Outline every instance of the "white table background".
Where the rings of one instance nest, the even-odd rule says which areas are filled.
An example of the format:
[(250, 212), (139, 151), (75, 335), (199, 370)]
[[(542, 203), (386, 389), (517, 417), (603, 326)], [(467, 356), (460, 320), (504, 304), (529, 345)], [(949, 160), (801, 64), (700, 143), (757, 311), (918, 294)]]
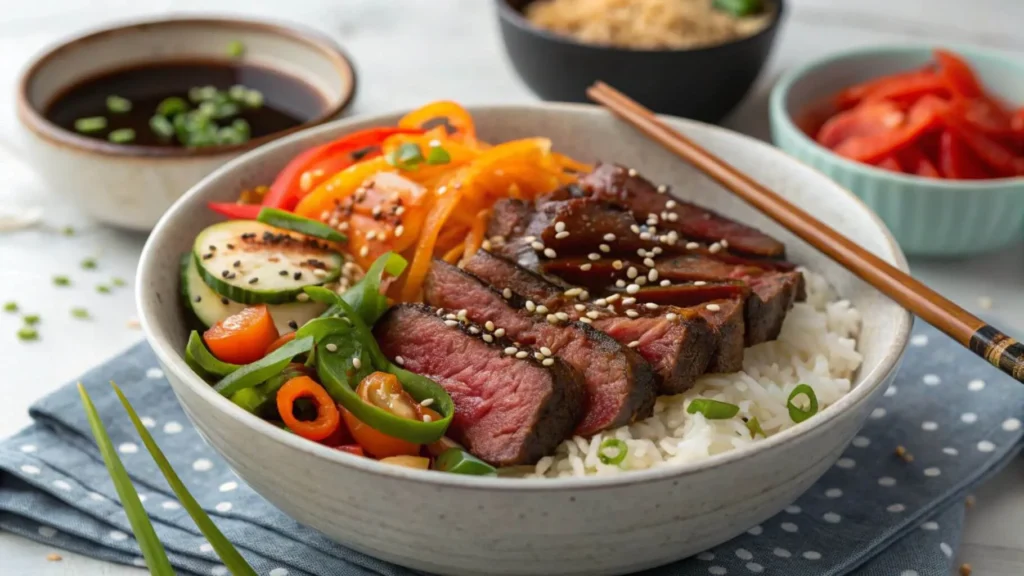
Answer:
[[(0, 314), (0, 438), (11, 434), (29, 423), (27, 408), (31, 402), (141, 339), (141, 333), (127, 326), (136, 313), (130, 286), (106, 296), (95, 292), (94, 286), (116, 276), (131, 280), (146, 236), (108, 229), (86, 219), (37, 184), (31, 171), (18, 162), (21, 140), (12, 102), (18, 72), (32, 55), (65, 35), (115, 19), (186, 12), (234, 13), (298, 21), (319, 29), (339, 40), (353, 57), (359, 76), (359, 91), (351, 115), (412, 107), (432, 99), (449, 98), (468, 103), (532, 101), (534, 97), (516, 78), (502, 51), (491, 0), (30, 0), (6, 0), (0, 13), (0, 209), (12, 206), (38, 206), (44, 210), (43, 224), (35, 229), (0, 236), (0, 303), (15, 299), (25, 311), (42, 314), (39, 343), (20, 344), (14, 335), (20, 323), (16, 316)], [(910, 42), (974, 43), (1005, 49), (1024, 58), (1024, 3), (1019, 0), (789, 0), (789, 13), (768, 66), (753, 93), (726, 124), (758, 137), (767, 137), (766, 92), (780, 72), (815, 55), (856, 45)], [(978, 492), (958, 557), (983, 576), (1020, 576), (1024, 569), (1024, 461), (1020, 459)], [(1004, 325), (1024, 333), (1024, 245), (1019, 244), (1001, 252), (965, 261), (913, 260), (912, 273), (970, 310), (998, 315)], [(117, 566), (62, 552), (63, 562), (48, 562), (45, 557), (55, 549), (0, 532), (0, 575), (140, 575), (139, 569)], [(70, 318), (70, 307), (86, 306), (95, 318), (88, 323)], [(53, 287), (51, 276), (63, 273), (73, 277), (73, 288)], [(88, 255), (99, 258), (99, 270), (82, 271), (78, 263)], [(78, 233), (66, 238), (57, 232), (64, 225), (73, 225)], [(990, 297), (994, 308), (982, 311), (979, 298)]]

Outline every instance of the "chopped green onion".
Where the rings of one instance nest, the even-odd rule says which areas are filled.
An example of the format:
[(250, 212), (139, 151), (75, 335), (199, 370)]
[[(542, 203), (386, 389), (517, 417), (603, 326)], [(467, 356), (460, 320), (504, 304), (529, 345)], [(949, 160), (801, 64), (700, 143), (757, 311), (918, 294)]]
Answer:
[(236, 58), (243, 56), (245, 52), (245, 46), (240, 40), (235, 40), (229, 43), (227, 51), (229, 57)]
[[(798, 423), (802, 422), (815, 415), (818, 411), (818, 400), (814, 391), (808, 384), (800, 384), (794, 388), (787, 400), (787, 407), (791, 418), (793, 422)], [(800, 395), (806, 395), (810, 405), (805, 409), (796, 405), (793, 400)]]
[(4, 311), (10, 313), (16, 313), (19, 309), (18, 303), (11, 301), (4, 304)]
[(625, 441), (615, 438), (606, 438), (599, 446), (597, 453), (598, 458), (603, 464), (610, 465), (618, 465), (624, 461), (628, 453), (628, 446)]
[(406, 143), (401, 145), (386, 156), (385, 159), (389, 164), (403, 170), (410, 171), (415, 169), (425, 160), (419, 145), (414, 143)]
[(220, 144), (231, 145), (235, 145), (243, 143), (247, 140), (245, 137), (232, 127), (222, 127), (217, 132), (217, 142)]
[(73, 317), (79, 319), (89, 319), (89, 312), (84, 308), (77, 307), (79, 308), (73, 308), (69, 311)]
[(687, 412), (691, 414), (701, 413), (705, 418), (713, 420), (726, 419), (734, 417), (739, 411), (739, 406), (733, 404), (705, 398), (697, 398), (692, 401), (687, 408)]
[(71, 226), (66, 226), (61, 229), (61, 231), (62, 235), (67, 236), (72, 236), (76, 233), (75, 232), (74, 228)]
[(443, 148), (439, 146), (430, 146), (426, 160), (427, 164), (432, 165), (437, 165), (450, 163), (451, 159), (450, 154)]
[(135, 140), (135, 131), (130, 128), (123, 128), (110, 132), (107, 139), (111, 142), (121, 144), (126, 144)]
[(238, 104), (229, 101), (221, 103), (217, 106), (213, 116), (215, 119), (224, 120), (236, 116), (241, 113), (241, 109)]
[(106, 105), (109, 112), (117, 114), (129, 112), (132, 108), (132, 104), (130, 100), (116, 95), (109, 95), (106, 100)]
[(103, 294), (107, 294), (111, 293), (111, 291), (110, 287), (101, 284), (96, 286), (96, 291), (99, 293)]
[(157, 114), (150, 118), (149, 125), (152, 131), (161, 139), (168, 139), (174, 136), (175, 132), (173, 124), (165, 116)]
[(755, 416), (746, 422), (746, 426), (750, 433), (751, 438), (755, 438), (758, 433), (763, 437), (767, 437), (766, 433), (763, 430), (757, 418)]
[(190, 109), (190, 105), (182, 98), (174, 96), (166, 98), (159, 103), (156, 110), (157, 114), (168, 118), (173, 117), (184, 112), (186, 112)]
[(38, 339), (38, 331), (32, 328), (28, 327), (23, 327), (17, 331), (17, 336), (20, 340), (25, 341), (32, 341)]
[(189, 89), (188, 94), (189, 99), (195, 102), (200, 102), (213, 99), (217, 96), (218, 90), (213, 86), (204, 86), (202, 87), (194, 87)]
[(249, 89), (243, 85), (237, 84), (230, 87), (227, 92), (230, 99), (236, 102), (244, 102)]
[(739, 18), (756, 14), (762, 11), (763, 7), (761, 0), (713, 0), (712, 4), (715, 9), (726, 12), (735, 17)]
[(40, 316), (37, 314), (29, 314), (22, 317), (25, 324), (29, 326), (33, 326), (38, 324), (40, 320)]
[(232, 122), (231, 126), (234, 130), (240, 134), (247, 140), (251, 137), (251, 128), (249, 124), (245, 119), (241, 118), (237, 118)]
[(111, 279), (111, 284), (117, 287), (122, 287), (126, 285), (126, 284), (125, 280), (119, 277), (115, 277)]
[(264, 102), (264, 95), (260, 91), (253, 89), (249, 89), (246, 94), (243, 101), (245, 105), (251, 108), (259, 108), (263, 106)]
[(104, 130), (107, 126), (107, 118), (100, 116), (77, 119), (74, 124), (75, 130), (82, 133), (94, 133)]
[(80, 267), (84, 269), (88, 270), (97, 269), (97, 261), (93, 258), (86, 258), (81, 261)]
[(59, 286), (70, 286), (71, 283), (70, 278), (64, 275), (58, 275), (53, 277), (53, 281), (54, 285)]
[(208, 100), (200, 103), (197, 109), (198, 113), (208, 118), (213, 118), (216, 114), (218, 109), (218, 105), (212, 101)]

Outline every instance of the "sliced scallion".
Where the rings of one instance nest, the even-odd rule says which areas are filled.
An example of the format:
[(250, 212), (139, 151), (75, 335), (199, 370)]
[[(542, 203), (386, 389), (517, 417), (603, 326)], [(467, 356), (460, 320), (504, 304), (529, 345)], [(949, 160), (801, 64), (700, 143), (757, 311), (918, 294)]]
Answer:
[(746, 422), (746, 426), (749, 432), (750, 432), (751, 438), (755, 438), (758, 433), (763, 437), (767, 437), (766, 433), (763, 430), (757, 418), (753, 417)]
[(600, 443), (597, 453), (599, 459), (603, 464), (610, 465), (618, 465), (624, 461), (628, 453), (628, 446), (625, 441), (615, 438), (607, 438)]
[(129, 112), (132, 108), (132, 104), (130, 100), (116, 95), (109, 95), (106, 100), (106, 105), (109, 112), (119, 114)]
[(84, 308), (77, 307), (71, 309), (70, 313), (71, 313), (72, 317), (79, 319), (89, 319), (89, 314), (88, 310)]
[(150, 118), (149, 125), (151, 129), (159, 138), (164, 140), (169, 139), (174, 136), (175, 132), (174, 127), (170, 120), (165, 116), (157, 114)]
[(729, 403), (706, 398), (697, 398), (692, 401), (687, 408), (687, 412), (691, 414), (701, 413), (706, 418), (711, 420), (728, 419), (734, 417), (739, 411), (739, 406)]
[(75, 229), (71, 226), (66, 226), (61, 229), (61, 231), (62, 235), (67, 236), (73, 236), (75, 233)]
[(230, 145), (235, 145), (243, 143), (248, 139), (245, 136), (232, 127), (223, 127), (217, 130), (217, 141), (219, 144)]
[(100, 116), (77, 119), (74, 124), (75, 130), (82, 133), (93, 133), (103, 131), (107, 126), (107, 118)]
[(103, 294), (107, 294), (111, 293), (111, 288), (105, 285), (97, 285), (95, 290), (99, 293)]
[(245, 119), (241, 118), (237, 118), (232, 122), (231, 126), (234, 130), (240, 134), (247, 140), (251, 137), (251, 128), (249, 124)]
[(53, 281), (54, 285), (63, 287), (70, 286), (71, 283), (70, 278), (64, 275), (58, 275), (53, 277)]
[(389, 164), (403, 170), (409, 171), (417, 168), (425, 160), (419, 145), (415, 143), (404, 143), (387, 155), (385, 159)]
[(200, 103), (197, 109), (198, 113), (207, 118), (214, 118), (218, 110), (218, 106), (214, 101), (208, 100)]
[(19, 308), (18, 304), (14, 301), (10, 301), (5, 303), (3, 308), (5, 312), (12, 313), (18, 312)]
[(122, 128), (110, 132), (108, 136), (108, 140), (113, 143), (124, 144), (131, 143), (135, 138), (135, 133), (134, 129), (128, 128)]
[(207, 85), (209, 86), (196, 87), (190, 88), (188, 94), (189, 99), (197, 103), (215, 98), (218, 93), (216, 87)]
[(40, 316), (37, 314), (28, 314), (23, 317), (23, 321), (26, 325), (31, 326), (37, 325), (40, 321)]
[(126, 285), (126, 284), (125, 280), (119, 277), (114, 277), (111, 281), (111, 285), (118, 287), (122, 287)]
[(763, 7), (762, 0), (713, 0), (712, 4), (715, 9), (726, 12), (735, 17), (739, 18), (756, 14), (762, 11)]
[[(791, 418), (793, 422), (798, 423), (802, 422), (815, 415), (819, 410), (818, 400), (814, 391), (808, 384), (800, 384), (794, 388), (787, 400), (787, 407)], [(801, 395), (805, 395), (808, 399), (808, 405), (806, 409), (795, 404), (794, 400)]]
[(248, 92), (248, 88), (243, 85), (237, 84), (230, 87), (227, 92), (230, 99), (236, 102), (243, 103), (245, 99)]
[(165, 117), (170, 118), (187, 111), (190, 109), (190, 105), (182, 98), (174, 96), (175, 97), (169, 97), (161, 101), (157, 107), (157, 114)]
[(263, 106), (264, 102), (264, 95), (260, 91), (253, 89), (249, 89), (246, 94), (243, 100), (244, 104), (250, 108), (259, 108)]
[(88, 270), (97, 269), (97, 262), (95, 258), (84, 258), (80, 264), (81, 268)]
[(432, 146), (429, 147), (426, 159), (427, 164), (434, 165), (447, 164), (451, 162), (450, 154), (443, 148), (439, 146)]
[(19, 340), (26, 341), (33, 341), (38, 339), (38, 331), (32, 328), (28, 327), (23, 327), (16, 332), (17, 336)]
[(229, 43), (227, 50), (228, 56), (233, 58), (237, 58), (243, 56), (245, 52), (245, 45), (239, 40), (234, 40)]

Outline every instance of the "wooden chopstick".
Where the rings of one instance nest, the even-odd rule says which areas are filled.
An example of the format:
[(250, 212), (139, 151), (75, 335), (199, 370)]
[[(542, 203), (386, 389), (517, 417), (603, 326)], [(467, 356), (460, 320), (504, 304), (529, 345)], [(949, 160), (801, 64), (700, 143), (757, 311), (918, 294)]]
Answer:
[(1024, 383), (1024, 345), (984, 322), (912, 277), (867, 251), (830, 227), (765, 187), (659, 120), (651, 111), (603, 82), (597, 82), (587, 90), (588, 96), (749, 203), (895, 301), (1017, 380)]

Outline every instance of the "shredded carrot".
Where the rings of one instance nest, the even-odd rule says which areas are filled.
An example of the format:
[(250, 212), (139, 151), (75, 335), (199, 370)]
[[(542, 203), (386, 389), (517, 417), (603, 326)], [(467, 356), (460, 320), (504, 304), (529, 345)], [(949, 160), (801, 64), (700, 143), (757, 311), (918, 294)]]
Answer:
[(451, 264), (457, 264), (463, 256), (465, 249), (466, 242), (464, 240), (463, 242), (455, 246), (443, 254), (442, 260)]
[(470, 230), (470, 232), (465, 241), (465, 248), (463, 258), (467, 260), (473, 256), (482, 246), (487, 226), (491, 213), (491, 209), (485, 209), (478, 212), (474, 223)]
[(449, 216), (459, 203), (463, 194), (463, 186), (455, 184), (459, 181), (453, 178), (451, 186), (442, 186), (437, 189), (434, 203), (424, 222), (420, 242), (417, 246), (410, 266), (406, 273), (401, 292), (401, 299), (405, 301), (415, 300), (418, 296), (423, 282), (429, 269), (434, 253), (435, 244)]

